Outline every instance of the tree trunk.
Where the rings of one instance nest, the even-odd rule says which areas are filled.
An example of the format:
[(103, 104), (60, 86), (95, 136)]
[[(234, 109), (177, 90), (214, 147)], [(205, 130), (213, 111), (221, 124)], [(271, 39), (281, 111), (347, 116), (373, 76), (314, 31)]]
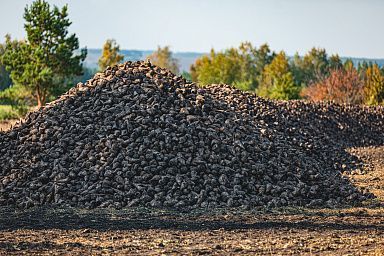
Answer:
[(36, 93), (37, 105), (39, 109), (42, 105), (43, 105), (45, 100), (44, 101), (44, 97), (42, 91), (41, 91), (39, 86), (38, 85), (36, 89)]
[(42, 91), (41, 96), (41, 102), (42, 106), (45, 105), (46, 101), (47, 91), (46, 89)]
[(39, 96), (37, 96), (37, 105), (39, 109), (42, 105), (41, 100)]

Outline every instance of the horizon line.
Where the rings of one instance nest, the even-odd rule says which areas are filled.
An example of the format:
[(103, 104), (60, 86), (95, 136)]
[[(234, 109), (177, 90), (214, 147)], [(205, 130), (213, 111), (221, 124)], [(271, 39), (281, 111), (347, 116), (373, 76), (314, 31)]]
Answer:
[[(337, 54), (340, 58), (351, 58), (356, 59), (375, 60), (384, 60), (384, 57), (367, 57), (349, 56), (344, 56)], [(178, 53), (186, 53), (205, 54), (209, 54), (209, 52), (190, 51), (174, 51), (170, 50), (173, 54)], [(120, 49), (120, 51), (130, 51), (149, 52), (153, 52), (156, 50), (140, 49)], [(86, 46), (87, 50), (102, 50), (102, 48), (87, 48)], [(295, 55), (291, 55), (287, 54), (288, 57), (292, 57)], [(327, 53), (328, 56), (331, 56), (335, 54), (331, 54)], [(300, 57), (302, 57), (305, 55), (301, 55), (299, 54)], [(224, 51), (222, 50), (221, 50), (217, 52)], [(285, 52), (284, 49), (283, 51)]]

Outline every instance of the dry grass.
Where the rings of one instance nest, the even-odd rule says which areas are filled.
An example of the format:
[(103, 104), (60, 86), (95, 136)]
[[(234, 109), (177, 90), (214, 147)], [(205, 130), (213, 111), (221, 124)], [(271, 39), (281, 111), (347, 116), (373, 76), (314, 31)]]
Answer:
[(0, 121), (0, 131), (6, 131), (10, 129), (18, 120), (16, 119), (10, 119), (12, 120), (8, 120)]
[(15, 119), (19, 117), (18, 113), (13, 109), (11, 105), (0, 105), (0, 121), (2, 121), (11, 119)]

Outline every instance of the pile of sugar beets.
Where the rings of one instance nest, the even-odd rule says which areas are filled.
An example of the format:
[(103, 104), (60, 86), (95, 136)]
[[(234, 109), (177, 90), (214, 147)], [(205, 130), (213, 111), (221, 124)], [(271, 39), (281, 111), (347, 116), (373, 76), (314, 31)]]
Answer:
[(346, 147), (383, 144), (384, 116), (384, 107), (368, 107), (294, 101), (271, 101), (235, 89), (227, 85), (212, 85), (200, 87), (148, 62), (127, 62), (118, 66), (110, 67), (84, 84), (80, 83), (55, 101), (36, 111), (31, 113), (11, 130), (0, 135), (0, 204), (26, 208), (40, 205), (53, 204), (83, 207), (113, 207), (117, 208), (139, 206), (182, 208), (242, 207), (247, 208), (260, 206), (275, 207), (286, 206), (333, 207), (345, 204), (356, 205), (373, 196), (367, 190), (357, 189), (342, 173), (359, 168), (359, 161), (345, 151)]

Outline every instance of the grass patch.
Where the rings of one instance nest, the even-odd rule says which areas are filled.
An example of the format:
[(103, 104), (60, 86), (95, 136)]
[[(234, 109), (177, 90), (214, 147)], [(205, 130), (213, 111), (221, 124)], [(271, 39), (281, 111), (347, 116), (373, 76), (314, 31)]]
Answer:
[(19, 118), (19, 115), (15, 109), (13, 109), (11, 105), (0, 105), (0, 121), (12, 119), (16, 119)]

